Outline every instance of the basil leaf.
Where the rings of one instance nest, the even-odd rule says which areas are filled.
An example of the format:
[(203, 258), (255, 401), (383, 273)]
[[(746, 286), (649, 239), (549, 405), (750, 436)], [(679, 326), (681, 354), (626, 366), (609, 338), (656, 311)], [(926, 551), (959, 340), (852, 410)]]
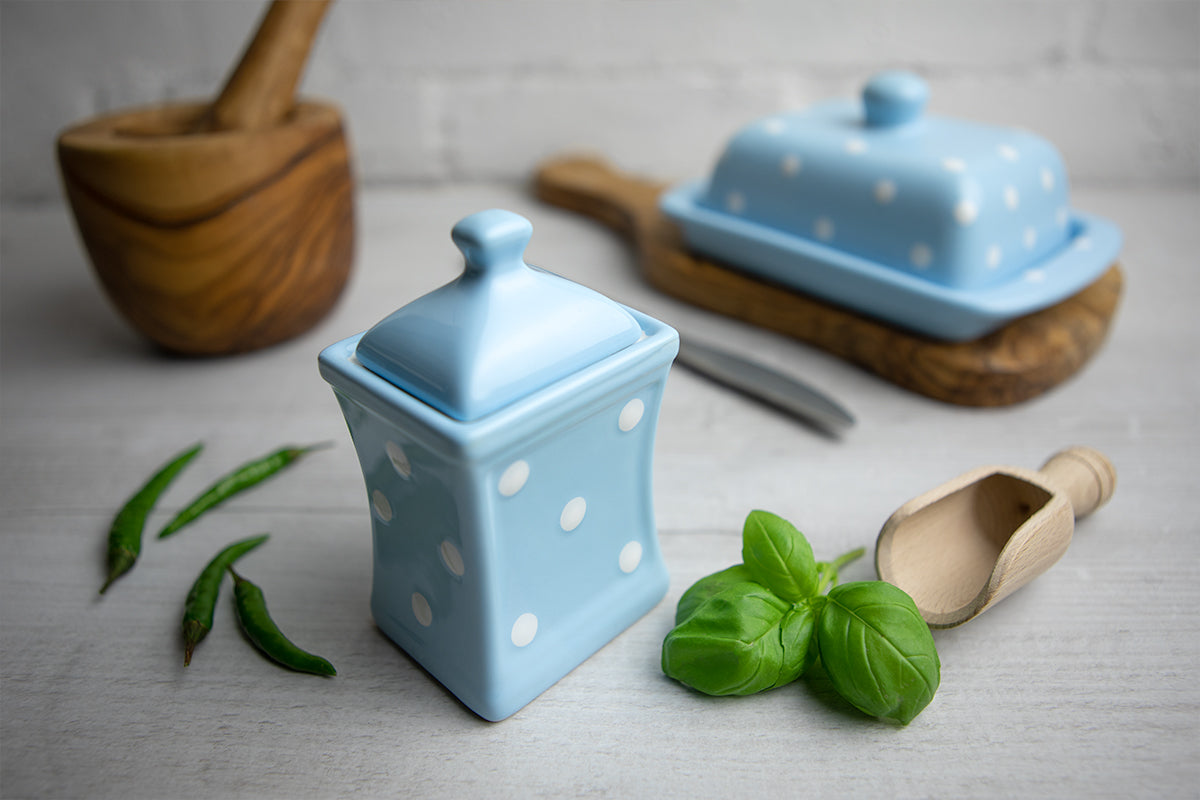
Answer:
[[(672, 630), (663, 641), (662, 668), (665, 674), (701, 692), (712, 695), (748, 695), (778, 686), (787, 658), (781, 634), (781, 622), (793, 607), (756, 582), (741, 582), (731, 584), (703, 601), (684, 622)], [(790, 647), (794, 662), (800, 625), (794, 622), (790, 628), (792, 643)], [(790, 673), (795, 664), (788, 664)]]
[(736, 583), (754, 582), (749, 571), (743, 564), (739, 564), (700, 579), (689, 588), (681, 597), (677, 606), (675, 621), (676, 626), (692, 615), (704, 601), (728, 587)]
[(872, 716), (907, 724), (929, 704), (940, 682), (940, 663), (931, 632), (911, 599), (903, 590), (881, 580), (843, 584), (831, 590), (818, 620), (816, 635), (820, 658), (835, 689), (852, 705)]
[(755, 510), (748, 515), (743, 528), (743, 561), (755, 579), (784, 599), (795, 603), (817, 594), (819, 583), (818, 571), (811, 547), (805, 537), (789, 522), (769, 512)]
[(808, 670), (817, 659), (818, 653), (814, 635), (818, 613), (813, 603), (806, 601), (796, 606), (785, 614), (780, 625), (780, 637), (783, 650), (783, 660), (778, 677), (773, 688), (783, 686), (796, 680)]

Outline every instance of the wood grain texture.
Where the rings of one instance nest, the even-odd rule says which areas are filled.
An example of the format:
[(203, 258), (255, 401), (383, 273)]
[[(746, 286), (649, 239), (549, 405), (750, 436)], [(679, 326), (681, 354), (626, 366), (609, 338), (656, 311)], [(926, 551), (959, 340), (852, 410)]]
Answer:
[(348, 277), (354, 252), (354, 198), (350, 157), (340, 113), (331, 103), (299, 102), (292, 96), (327, 3), (277, 0), (271, 4), (245, 54), (214, 103), (191, 102), (121, 111), (77, 124), (59, 135), (57, 154), (65, 192), (94, 268), (110, 299), (137, 330), (166, 349), (188, 355), (222, 355), (270, 346), (307, 330), (333, 307)]
[(291, 338), (321, 319), (337, 300), (348, 277), (354, 255), (354, 200), (349, 153), (338, 109), (325, 103), (303, 103), (296, 107), (286, 124), (266, 131), (169, 135), (162, 131), (187, 127), (207, 106), (195, 104), (132, 111), (92, 121), (63, 133), (57, 150), (65, 189), (94, 269), (112, 302), (138, 330), (166, 349), (190, 355), (217, 355), (257, 349)]
[(924, 619), (933, 627), (948, 628), (968, 622), (1048, 570), (1065, 554), (1073, 536), (1075, 520), (1086, 516), (1111, 499), (1116, 483), (1116, 470), (1104, 455), (1090, 448), (1072, 447), (1053, 455), (1039, 471), (991, 465), (967, 472), (902, 505), (885, 523), (876, 541), (876, 569), (881, 578), (902, 588), (913, 598)]
[(688, 252), (677, 229), (657, 208), (663, 184), (620, 173), (599, 158), (568, 157), (545, 162), (536, 173), (533, 187), (541, 200), (597, 219), (632, 240), (640, 254), (643, 274), (658, 289), (702, 307), (797, 338), (871, 371), (900, 386), (941, 401), (968, 406), (1001, 406), (1022, 402), (1046, 392), (1076, 373), (1101, 348), (1121, 297), (1123, 276), (1115, 264), (1090, 288), (1058, 305), (1018, 319), (979, 340), (962, 343), (941, 342), (901, 330), (788, 288), (773, 284)]

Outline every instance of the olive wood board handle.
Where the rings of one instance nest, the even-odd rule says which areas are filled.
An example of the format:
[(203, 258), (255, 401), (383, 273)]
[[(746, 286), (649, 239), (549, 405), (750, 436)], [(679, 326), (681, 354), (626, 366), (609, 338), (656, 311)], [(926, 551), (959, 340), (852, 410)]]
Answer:
[(1015, 320), (984, 337), (970, 342), (945, 342), (923, 337), (688, 252), (677, 227), (659, 211), (658, 200), (666, 184), (620, 172), (598, 157), (566, 156), (545, 161), (535, 173), (533, 190), (541, 201), (597, 219), (631, 240), (638, 253), (643, 274), (657, 289), (693, 304), (801, 340), (874, 373), (903, 388), (948, 403), (967, 406), (1005, 406), (1031, 399), (1062, 383), (1081, 368), (1102, 346), (1119, 303), (1124, 277), (1115, 263), (1093, 284), (1068, 300)]

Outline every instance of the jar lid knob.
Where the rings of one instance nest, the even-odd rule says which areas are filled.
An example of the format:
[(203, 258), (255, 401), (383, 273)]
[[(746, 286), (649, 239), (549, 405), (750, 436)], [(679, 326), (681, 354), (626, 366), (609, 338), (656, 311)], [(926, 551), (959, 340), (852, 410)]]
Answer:
[(929, 97), (929, 89), (925, 81), (914, 73), (896, 70), (878, 73), (867, 82), (862, 92), (867, 127), (880, 128), (898, 127), (919, 118)]
[(473, 214), (461, 220), (452, 228), (451, 238), (466, 259), (466, 273), (495, 275), (525, 267), (523, 255), (532, 235), (532, 225), (529, 220), (515, 213), (500, 209), (490, 209)]

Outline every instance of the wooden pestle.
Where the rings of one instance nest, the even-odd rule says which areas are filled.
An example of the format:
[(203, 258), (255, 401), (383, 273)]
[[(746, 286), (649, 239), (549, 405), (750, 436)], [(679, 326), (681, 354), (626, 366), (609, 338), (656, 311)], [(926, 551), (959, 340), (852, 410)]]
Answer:
[(122, 111), (85, 121), (64, 131), (58, 139), (58, 156), (64, 187), (83, 241), (102, 286), (121, 313), (143, 334), (169, 351), (195, 355), (230, 354), (272, 345), (302, 333), (324, 317), (338, 299), (349, 275), (354, 249), (354, 199), (350, 158), (339, 110), (329, 103), (295, 100), (294, 93), (329, 0), (274, 0), (219, 96), (213, 102), (186, 102)]
[(876, 544), (876, 567), (880, 578), (908, 592), (927, 622), (934, 627), (951, 627), (970, 620), (1050, 568), (1067, 551), (1076, 521), (1107, 502), (1115, 488), (1116, 472), (1109, 460), (1091, 448), (1073, 447), (1053, 455), (1038, 472), (1010, 467), (984, 467), (965, 474), (901, 506), (883, 526)]

